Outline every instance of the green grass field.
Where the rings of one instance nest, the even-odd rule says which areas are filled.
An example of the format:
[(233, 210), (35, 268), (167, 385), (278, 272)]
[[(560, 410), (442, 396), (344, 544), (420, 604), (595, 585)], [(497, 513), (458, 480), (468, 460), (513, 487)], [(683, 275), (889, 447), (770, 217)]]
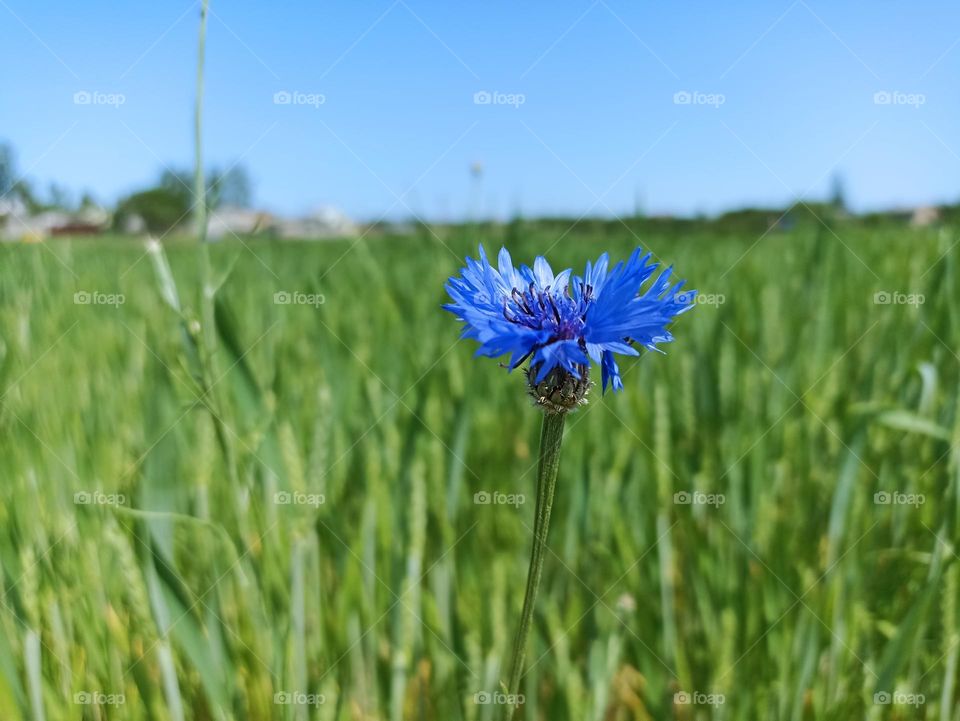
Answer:
[[(416, 237), (304, 244), (237, 241), (210, 246), (214, 303), (204, 302), (202, 251), (188, 242), (169, 246), (164, 259), (133, 240), (115, 238), (0, 247), (0, 719), (267, 720), (271, 719), (488, 721), (498, 717), (497, 692), (522, 604), (532, 527), (538, 414), (525, 396), (524, 379), (474, 355), (452, 316), (442, 311), (443, 284), (482, 237), (491, 254), (504, 242), (502, 229), (425, 230)], [(683, 235), (643, 233), (643, 243), (703, 293), (705, 301), (673, 326), (678, 341), (625, 364), (625, 393), (592, 398), (569, 419), (547, 559), (523, 685), (526, 721), (958, 719), (958, 487), (960, 483), (960, 276), (949, 230), (813, 225), (762, 237), (699, 229)], [(577, 266), (606, 249), (621, 259), (637, 244), (628, 227), (616, 224), (604, 231), (521, 228), (507, 241), (516, 261), (547, 250), (554, 266)], [(498, 503), (476, 503), (478, 493), (497, 494)]]

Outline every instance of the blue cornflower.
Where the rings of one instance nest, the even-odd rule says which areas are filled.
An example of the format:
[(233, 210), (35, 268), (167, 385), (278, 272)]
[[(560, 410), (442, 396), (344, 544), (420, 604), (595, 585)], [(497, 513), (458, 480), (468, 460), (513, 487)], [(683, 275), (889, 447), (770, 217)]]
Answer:
[(525, 265), (515, 267), (506, 248), (500, 250), (497, 269), (489, 263), (481, 244), (478, 261), (468, 258), (460, 276), (451, 278), (445, 287), (453, 302), (442, 306), (466, 324), (462, 336), (480, 342), (477, 354), (494, 357), (510, 354), (510, 370), (530, 359), (529, 376), (532, 388), (544, 383), (564, 384), (573, 389), (579, 403), (589, 386), (587, 378), (591, 358), (601, 366), (603, 391), (610, 385), (615, 392), (624, 388), (614, 354), (639, 355), (636, 345), (657, 351), (657, 344), (674, 340), (665, 327), (678, 315), (693, 307), (696, 291), (680, 293), (683, 281), (671, 286), (671, 268), (666, 269), (644, 290), (640, 291), (659, 266), (637, 248), (627, 260), (608, 270), (609, 258), (605, 252), (594, 265), (587, 261), (584, 276), (572, 276), (570, 268), (555, 275), (545, 258), (537, 257), (532, 269)]

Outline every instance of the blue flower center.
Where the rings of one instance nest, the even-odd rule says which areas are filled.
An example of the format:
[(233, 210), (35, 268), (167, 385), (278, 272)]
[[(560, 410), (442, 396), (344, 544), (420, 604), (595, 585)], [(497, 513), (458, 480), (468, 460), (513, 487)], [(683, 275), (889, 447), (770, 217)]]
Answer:
[(571, 298), (566, 287), (561, 294), (537, 288), (533, 282), (524, 290), (513, 288), (510, 295), (504, 302), (504, 317), (509, 321), (537, 330), (548, 330), (551, 335), (549, 342), (581, 338), (585, 322), (585, 314), (590, 295), (584, 294), (580, 301)]

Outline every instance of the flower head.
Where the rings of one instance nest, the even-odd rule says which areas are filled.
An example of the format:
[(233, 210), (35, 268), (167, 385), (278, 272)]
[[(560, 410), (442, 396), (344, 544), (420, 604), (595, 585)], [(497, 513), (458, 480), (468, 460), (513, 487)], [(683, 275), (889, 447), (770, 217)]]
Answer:
[(500, 250), (497, 268), (491, 266), (481, 245), (478, 260), (468, 259), (459, 276), (451, 278), (445, 287), (453, 302), (443, 306), (465, 324), (462, 336), (480, 342), (477, 354), (494, 357), (510, 354), (509, 370), (518, 367), (529, 359), (529, 378), (536, 395), (552, 388), (570, 391), (575, 402), (581, 402), (587, 388), (590, 358), (601, 366), (603, 391), (610, 385), (615, 392), (624, 388), (614, 354), (638, 355), (637, 345), (658, 351), (657, 344), (674, 340), (665, 327), (678, 315), (693, 307), (696, 291), (680, 293), (683, 281), (672, 285), (670, 267), (644, 288), (659, 266), (637, 248), (628, 259), (610, 268), (606, 252), (593, 265), (588, 261), (583, 276), (572, 276), (570, 268), (555, 275), (545, 258), (537, 256), (532, 269), (525, 265), (515, 267), (506, 248)]

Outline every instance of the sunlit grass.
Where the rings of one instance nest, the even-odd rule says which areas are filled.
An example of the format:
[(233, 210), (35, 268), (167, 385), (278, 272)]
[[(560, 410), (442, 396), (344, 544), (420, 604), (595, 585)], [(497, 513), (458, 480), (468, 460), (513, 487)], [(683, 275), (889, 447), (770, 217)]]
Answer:
[[(444, 284), (478, 236), (495, 248), (501, 230), (439, 231), (408, 238), (306, 244), (226, 243), (209, 248), (216, 293), (215, 354), (205, 354), (198, 251), (188, 244), (166, 249), (182, 319), (144, 246), (123, 238), (0, 247), (0, 599), (0, 714), (5, 719), (267, 719), (492, 719), (497, 709), (475, 695), (499, 690), (523, 593), (533, 513), (536, 430), (520, 376), (474, 360), (441, 306)], [(808, 227), (755, 240), (698, 231), (684, 237), (643, 236), (654, 253), (670, 259), (713, 301), (687, 314), (667, 362), (651, 353), (625, 365), (627, 392), (600, 398), (571, 416), (541, 592), (524, 681), (525, 719), (745, 719), (952, 718), (957, 654), (957, 572), (952, 544), (956, 534), (958, 467), (958, 288), (951, 234), (922, 230)], [(548, 255), (561, 267), (605, 250), (624, 258), (636, 241), (621, 225), (611, 233), (571, 232)], [(530, 260), (561, 234), (531, 226), (512, 233), (513, 258)], [(526, 494), (524, 506), (474, 504), (479, 491)], [(877, 292), (924, 295), (921, 305), (875, 303)], [(724, 696), (721, 706), (676, 704), (677, 694)], [(112, 295), (115, 302), (75, 303), (75, 293)], [(675, 494), (696, 492), (711, 503), (677, 503)], [(313, 301), (275, 302), (277, 293), (313, 295)], [(877, 692), (901, 692), (891, 705), (873, 703)], [(925, 696), (915, 709), (905, 693)]]

